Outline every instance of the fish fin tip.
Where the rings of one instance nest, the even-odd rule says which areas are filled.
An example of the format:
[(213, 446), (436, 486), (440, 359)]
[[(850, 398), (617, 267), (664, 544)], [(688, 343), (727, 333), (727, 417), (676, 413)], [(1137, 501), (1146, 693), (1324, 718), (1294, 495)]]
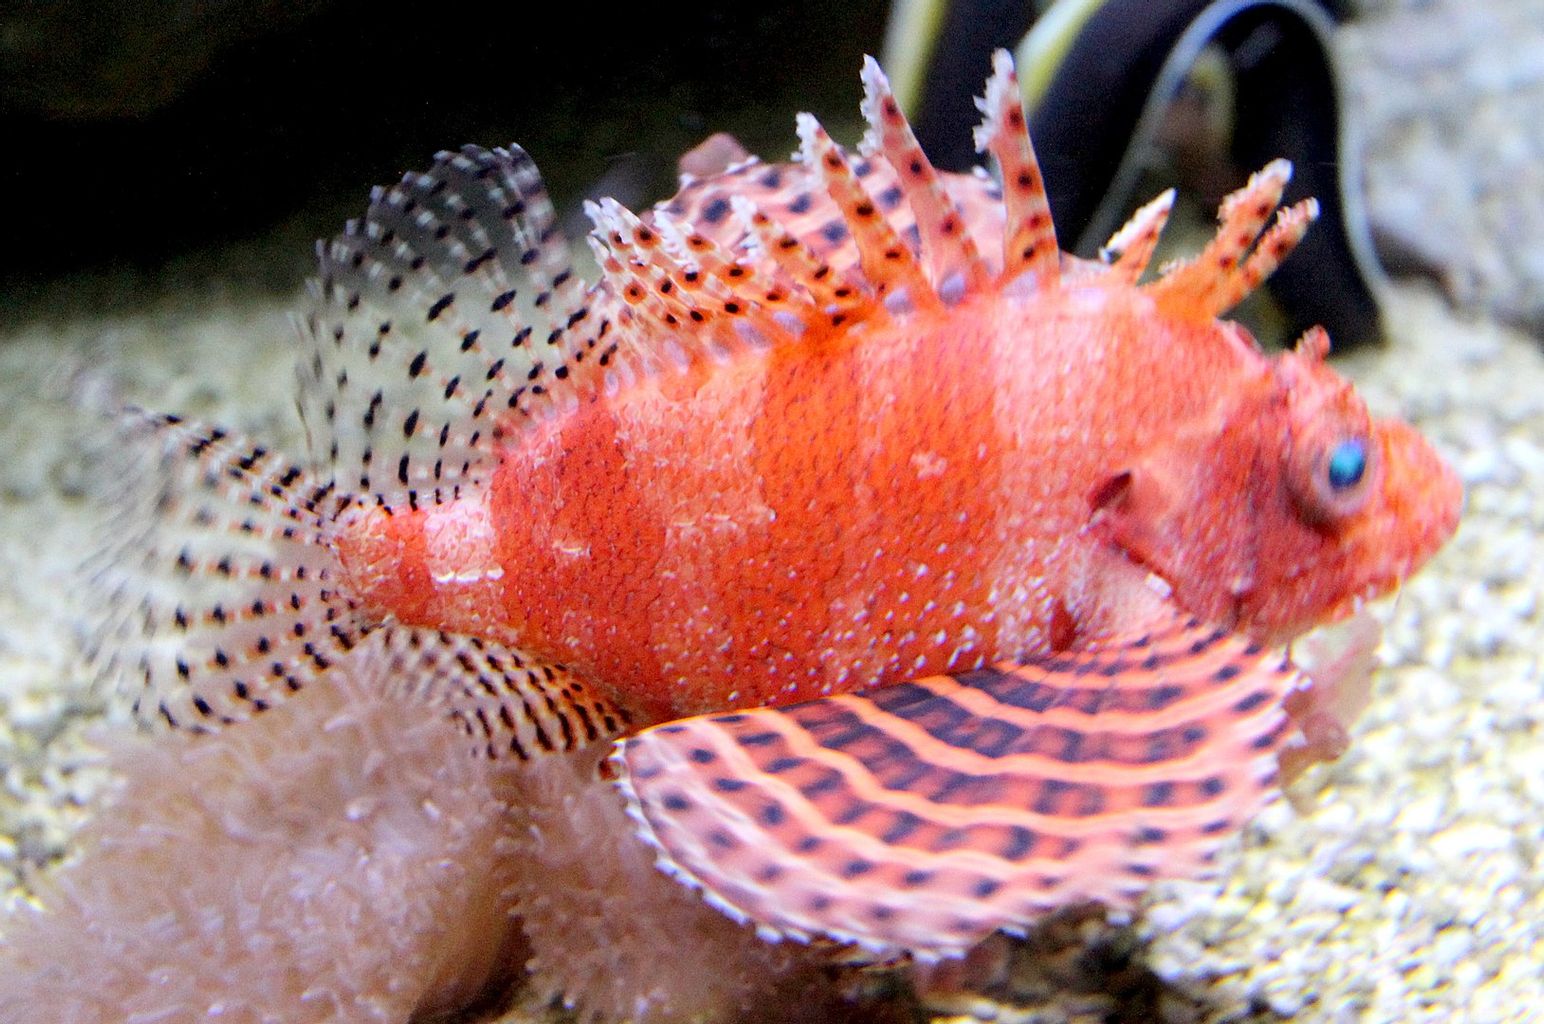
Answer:
[(1254, 291), (1290, 255), (1318, 214), (1318, 202), (1311, 197), (1285, 208), (1279, 207), (1291, 174), (1291, 162), (1278, 158), (1250, 176), (1244, 185), (1224, 198), (1218, 211), (1219, 227), (1214, 237), (1195, 258), (1174, 264), (1146, 287), (1162, 309), (1173, 316), (1204, 322), (1221, 316)]
[(1005, 221), (1002, 237), (1002, 265), (1000, 281), (1007, 283), (1021, 278), (1026, 271), (1032, 272), (1040, 288), (1054, 287), (1060, 276), (1060, 253), (1042, 172), (1029, 136), (1026, 117), (1011, 56), (1002, 48), (993, 53), (993, 72), (977, 105), (984, 117), (974, 134), (979, 152), (991, 154), (998, 167)]
[(1101, 256), (1112, 265), (1108, 272), (1113, 280), (1135, 285), (1147, 270), (1172, 210), (1177, 190), (1169, 188), (1137, 210), (1125, 224), (1115, 233), (1101, 250)]

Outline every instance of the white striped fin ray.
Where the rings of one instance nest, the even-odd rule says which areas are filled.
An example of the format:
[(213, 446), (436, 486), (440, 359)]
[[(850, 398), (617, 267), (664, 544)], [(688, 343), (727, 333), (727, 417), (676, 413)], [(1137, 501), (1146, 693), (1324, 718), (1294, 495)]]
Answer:
[(551, 405), (550, 387), (562, 392), (572, 364), (604, 339), (604, 325), (588, 321), (587, 286), (570, 268), (567, 241), (556, 226), (553, 210), (535, 165), (520, 148), (467, 148), (438, 154), (428, 172), (407, 174), (396, 186), (374, 189), (365, 219), (349, 223), (342, 234), (318, 247), (319, 265), (311, 311), (302, 324), (301, 403), (316, 463), (326, 468), (338, 489), (390, 507), (444, 502), (483, 479), (492, 460), (491, 438)]
[(993, 74), (987, 83), (984, 95), (975, 102), (984, 119), (974, 132), (978, 151), (992, 154), (999, 168), (1006, 217), (1002, 253), (1003, 278), (1010, 280), (1027, 271), (1034, 274), (1043, 289), (1051, 287), (1059, 280), (1060, 253), (1044, 184), (1044, 179), (1028, 133), (1017, 77), (1011, 56), (1003, 49), (993, 53)]
[(184, 422), (175, 417), (132, 413), (124, 418), (116, 443), (126, 463), (109, 496), (112, 515), (102, 546), (83, 565), (88, 657), (98, 677), (118, 685), (139, 719), (203, 732), (246, 719), (297, 692), (347, 654), (368, 629), (339, 586), (339, 567), (328, 541), (329, 523), (340, 500), (331, 485), (320, 484), (279, 456), (212, 428)]

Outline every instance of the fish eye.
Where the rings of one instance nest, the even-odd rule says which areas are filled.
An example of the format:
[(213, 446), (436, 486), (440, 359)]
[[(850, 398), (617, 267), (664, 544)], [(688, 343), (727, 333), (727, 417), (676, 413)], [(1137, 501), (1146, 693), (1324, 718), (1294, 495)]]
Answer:
[(1355, 487), (1363, 479), (1367, 466), (1367, 451), (1365, 443), (1360, 439), (1348, 439), (1340, 442), (1332, 450), (1326, 463), (1326, 478), (1331, 489), (1338, 492), (1343, 492)]
[(1345, 433), (1327, 424), (1319, 430), (1312, 430), (1296, 444), (1287, 472), (1288, 487), (1299, 510), (1309, 522), (1327, 525), (1359, 513), (1374, 489), (1373, 484), (1377, 468), (1374, 449), (1368, 436), (1360, 432)]

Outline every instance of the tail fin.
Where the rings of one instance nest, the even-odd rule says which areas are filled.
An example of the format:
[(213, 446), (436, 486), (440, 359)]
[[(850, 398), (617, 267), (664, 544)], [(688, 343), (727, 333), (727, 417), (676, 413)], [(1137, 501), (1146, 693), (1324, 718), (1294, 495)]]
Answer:
[(245, 443), (222, 430), (185, 422), (174, 416), (131, 413), (122, 424), (122, 447), (130, 461), (117, 487), (107, 541), (87, 562), (88, 655), (99, 675), (121, 681), (138, 718), (203, 731), (246, 719), (295, 692), (351, 649), (370, 628), (339, 585), (340, 569), (327, 539), (336, 494), (331, 484), (317, 485), (305, 472), (262, 447)]
[(386, 654), (390, 696), (411, 706), (442, 711), (480, 757), (525, 760), (546, 753), (570, 750), (617, 734), (628, 717), (565, 670), (498, 643), (376, 620), (353, 600), (333, 543), (334, 515), (355, 502), (272, 453), (224, 432), (169, 416), (133, 413), (123, 422), (121, 441), (131, 463), (118, 485), (109, 540), (87, 562), (88, 655), (98, 676), (121, 687), (139, 720), (203, 732), (235, 724), (277, 704), (328, 672), (371, 632), (383, 634), (371, 649)]

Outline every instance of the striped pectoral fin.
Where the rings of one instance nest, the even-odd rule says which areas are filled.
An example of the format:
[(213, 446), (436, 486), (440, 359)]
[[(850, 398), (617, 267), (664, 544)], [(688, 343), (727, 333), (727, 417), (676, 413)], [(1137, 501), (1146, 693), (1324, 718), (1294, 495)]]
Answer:
[(657, 726), (620, 742), (611, 762), (642, 836), (659, 850), (661, 868), (703, 891), (708, 901), (772, 939), (826, 936), (885, 955), (907, 953), (924, 960), (961, 955), (994, 930), (1020, 931), (1049, 910), (1086, 901), (1126, 905), (1158, 878), (1204, 875), (1218, 847), (1267, 801), (1276, 789), (1277, 755), (1290, 729), (1281, 703), (1299, 675), (1282, 654), (1192, 621), (1175, 621), (1168, 629), (1091, 651), (953, 676), (931, 677), (874, 692), (830, 697), (794, 706), (698, 717)]

